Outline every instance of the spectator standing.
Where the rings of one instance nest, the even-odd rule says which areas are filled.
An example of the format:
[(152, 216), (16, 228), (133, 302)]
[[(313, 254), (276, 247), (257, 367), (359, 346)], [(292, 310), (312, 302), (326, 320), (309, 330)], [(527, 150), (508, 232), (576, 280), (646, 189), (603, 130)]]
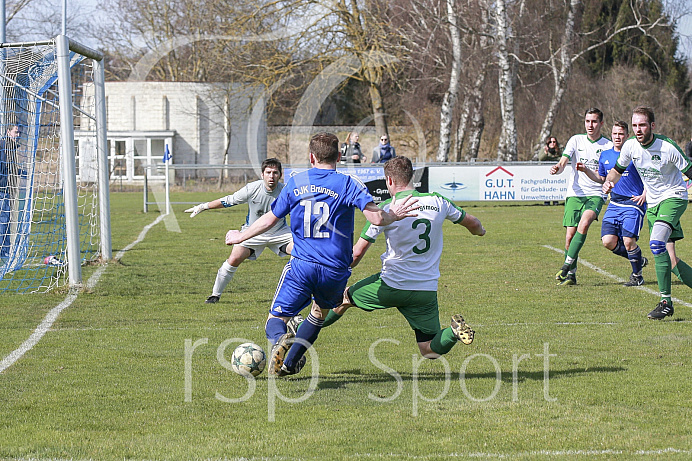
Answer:
[(359, 143), (359, 134), (354, 131), (349, 134), (345, 142), (341, 144), (340, 151), (341, 155), (340, 162), (341, 164), (354, 163), (365, 163), (367, 160), (366, 156), (362, 153), (361, 147)]
[(390, 144), (389, 140), (388, 135), (385, 134), (381, 136), (379, 145), (373, 149), (373, 153), (371, 161), (373, 163), (384, 163), (392, 158), (396, 156), (394, 147)]
[(547, 139), (545, 144), (543, 153), (539, 157), (539, 161), (558, 161), (561, 155), (561, 151), (559, 143), (556, 137), (551, 136)]

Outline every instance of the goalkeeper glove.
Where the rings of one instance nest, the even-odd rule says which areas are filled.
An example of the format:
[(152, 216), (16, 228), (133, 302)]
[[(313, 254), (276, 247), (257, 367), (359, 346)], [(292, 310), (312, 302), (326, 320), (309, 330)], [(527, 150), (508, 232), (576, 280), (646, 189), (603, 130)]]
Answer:
[(185, 212), (191, 213), (190, 218), (194, 217), (201, 212), (209, 209), (209, 205), (208, 202), (204, 202), (193, 207), (185, 210)]

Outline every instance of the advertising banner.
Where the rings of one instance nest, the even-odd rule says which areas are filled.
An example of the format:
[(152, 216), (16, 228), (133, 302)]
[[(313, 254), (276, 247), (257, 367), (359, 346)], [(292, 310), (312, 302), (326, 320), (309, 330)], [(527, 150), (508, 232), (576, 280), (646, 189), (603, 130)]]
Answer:
[[(375, 203), (389, 199), (390, 195), (387, 189), (384, 174), (383, 166), (372, 166), (370, 167), (339, 167), (338, 172), (349, 175), (357, 178), (363, 182), (374, 199)], [(428, 192), (428, 167), (423, 167), (414, 169), (414, 187), (420, 192)], [(285, 168), (284, 173), (286, 180), (296, 174), (306, 170), (306, 168)]]
[(553, 201), (564, 200), (567, 190), (568, 176), (571, 171), (570, 167), (560, 175), (549, 175), (550, 166), (541, 164), (529, 165), (501, 165), (492, 164), (488, 165), (451, 166), (429, 167), (429, 192), (437, 192), (454, 201)]
[[(477, 165), (451, 166), (429, 166), (415, 169), (414, 185), (419, 192), (437, 192), (454, 201), (557, 201), (564, 200), (567, 190), (568, 175), (572, 173), (569, 167), (561, 175), (549, 175), (550, 165), (544, 164), (516, 165), (479, 164)], [(376, 202), (388, 199), (389, 195), (386, 187), (382, 165), (362, 167), (339, 167), (337, 171), (359, 178), (368, 188)], [(305, 168), (286, 168), (284, 172), (285, 180), (306, 169)]]

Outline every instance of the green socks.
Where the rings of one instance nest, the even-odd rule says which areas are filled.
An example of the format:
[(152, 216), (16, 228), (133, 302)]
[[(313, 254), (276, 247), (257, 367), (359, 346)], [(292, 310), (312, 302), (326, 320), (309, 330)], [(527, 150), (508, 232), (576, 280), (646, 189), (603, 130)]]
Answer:
[(692, 268), (683, 261), (679, 260), (676, 266), (671, 271), (677, 276), (679, 280), (687, 286), (692, 288)]
[(339, 320), (342, 316), (333, 311), (335, 310), (330, 310), (327, 315), (322, 326), (322, 328), (324, 328), (334, 323)]
[(668, 252), (665, 252), (654, 256), (655, 264), (655, 270), (659, 288), (662, 298), (671, 298), (671, 268), (672, 264)]
[(439, 331), (430, 343), (430, 347), (432, 351), (440, 355), (443, 355), (449, 352), (454, 346), (457, 342), (457, 339), (452, 330), (450, 326), (447, 328)]
[[(569, 248), (567, 252), (567, 257), (576, 262), (579, 253), (584, 244), (586, 238), (586, 234), (582, 234), (578, 232), (576, 232), (570, 243)], [(572, 261), (570, 261), (570, 265), (572, 265)]]

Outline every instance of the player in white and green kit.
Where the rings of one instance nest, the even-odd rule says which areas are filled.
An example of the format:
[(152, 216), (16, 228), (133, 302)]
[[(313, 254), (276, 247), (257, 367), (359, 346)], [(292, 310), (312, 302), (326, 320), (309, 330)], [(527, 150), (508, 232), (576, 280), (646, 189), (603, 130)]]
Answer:
[[(263, 161), (261, 167), (262, 179), (249, 183), (233, 194), (208, 202), (202, 203), (184, 211), (191, 213), (191, 218), (208, 209), (226, 208), (245, 203), (248, 203), (248, 212), (243, 229), (248, 227), (271, 209), (272, 204), (278, 196), (284, 186), (280, 181), (282, 174), (282, 167), (279, 159), (271, 158)], [(217, 303), (226, 286), (232, 279), (239, 265), (246, 259), (255, 260), (266, 247), (281, 257), (290, 255), (293, 246), (291, 232), (284, 218), (266, 232), (233, 247), (230, 255), (217, 272), (216, 278), (211, 295), (206, 299), (205, 303)]]
[(606, 197), (601, 191), (602, 185), (577, 168), (580, 164), (597, 173), (601, 152), (613, 148), (612, 142), (600, 134), (603, 123), (603, 114), (598, 108), (592, 108), (586, 111), (584, 120), (586, 133), (573, 136), (568, 142), (558, 163), (550, 168), (550, 175), (561, 174), (564, 170), (568, 162), (572, 162), (568, 184), (563, 221), (563, 225), (566, 229), (565, 254), (564, 264), (556, 276), (559, 285), (575, 285), (578, 254), (584, 244), (588, 230), (592, 222), (598, 218)]
[(675, 255), (675, 242), (685, 237), (679, 220), (687, 207), (688, 197), (686, 185), (682, 175), (687, 173), (692, 167), (692, 163), (676, 143), (664, 136), (654, 134), (655, 120), (653, 110), (646, 107), (639, 107), (633, 110), (632, 126), (636, 139), (629, 139), (622, 147), (616, 166), (611, 169), (602, 188), (604, 193), (609, 192), (631, 162), (636, 168), (646, 188), (648, 209), (646, 215), (650, 230), (650, 247), (654, 256), (657, 279), (661, 298), (655, 309), (648, 314), (649, 319), (662, 319), (674, 313), (671, 297), (671, 271), (686, 285), (692, 288), (692, 268)]
[[(331, 311), (326, 317), (324, 327), (334, 323), (352, 305), (367, 311), (396, 307), (407, 320), (414, 331), (421, 354), (425, 357), (433, 359), (449, 352), (458, 340), (469, 345), (473, 340), (474, 333), (459, 314), (453, 316), (450, 327), (441, 330), (437, 297), (440, 259), (443, 247), (442, 224), (447, 220), (466, 227), (472, 234), (482, 236), (486, 232), (480, 221), (437, 193), (419, 193), (412, 187), (413, 169), (410, 159), (403, 157), (395, 157), (384, 164), (384, 169), (388, 191), (397, 201), (410, 195), (418, 199), (416, 215), (385, 226), (366, 225), (354, 249), (353, 268), (360, 260), (379, 234), (384, 233), (386, 241), (386, 250), (382, 257), (382, 272), (363, 279), (344, 292), (344, 304)], [(391, 199), (379, 205), (386, 211), (389, 207)]]

